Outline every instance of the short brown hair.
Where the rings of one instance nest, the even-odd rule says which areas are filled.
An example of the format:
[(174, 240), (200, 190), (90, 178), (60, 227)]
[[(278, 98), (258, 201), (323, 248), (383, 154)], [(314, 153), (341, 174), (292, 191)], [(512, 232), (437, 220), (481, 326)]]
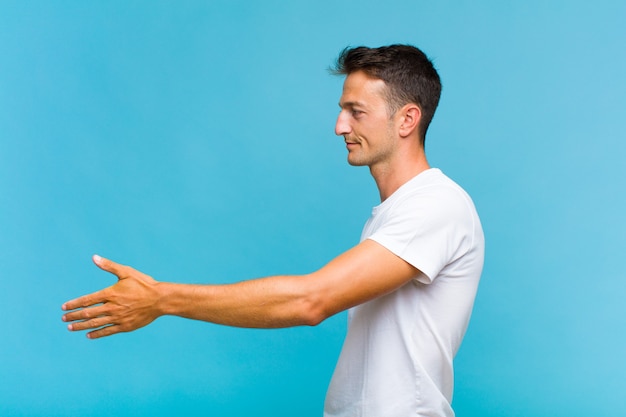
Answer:
[(363, 47), (345, 48), (340, 54), (332, 71), (336, 74), (347, 75), (357, 71), (362, 71), (371, 77), (383, 80), (387, 86), (387, 100), (390, 114), (394, 114), (399, 109), (407, 103), (415, 103), (420, 107), (422, 114), (419, 130), (420, 139), (424, 142), (427, 129), (433, 117), (438, 104), (441, 92), (441, 82), (439, 76), (430, 59), (420, 50), (414, 46), (397, 44), (376, 48)]

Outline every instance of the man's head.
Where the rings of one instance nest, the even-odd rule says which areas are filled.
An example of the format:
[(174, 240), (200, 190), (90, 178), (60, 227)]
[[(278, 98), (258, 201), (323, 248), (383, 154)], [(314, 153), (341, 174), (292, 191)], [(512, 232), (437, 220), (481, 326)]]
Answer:
[(336, 67), (332, 70), (336, 74), (349, 75), (358, 71), (362, 71), (370, 77), (382, 80), (386, 84), (385, 98), (387, 102), (389, 115), (392, 116), (395, 112), (408, 103), (414, 103), (421, 109), (421, 118), (418, 131), (420, 139), (423, 143), (429, 125), (433, 117), (440, 98), (441, 84), (438, 74), (429, 58), (418, 48), (408, 45), (391, 45), (377, 48), (360, 47), (344, 49), (337, 60)]

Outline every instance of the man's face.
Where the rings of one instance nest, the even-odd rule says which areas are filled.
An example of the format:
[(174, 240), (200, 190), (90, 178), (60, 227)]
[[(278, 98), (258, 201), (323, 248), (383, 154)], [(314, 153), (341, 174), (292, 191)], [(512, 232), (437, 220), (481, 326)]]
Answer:
[(386, 84), (381, 80), (370, 77), (360, 70), (348, 75), (344, 82), (343, 92), (339, 104), (341, 110), (336, 123), (335, 133), (344, 137), (348, 151), (348, 163), (355, 166), (368, 166), (372, 167), (377, 164), (388, 162), (397, 144), (394, 137), (393, 120), (389, 117), (387, 104), (384, 95)]

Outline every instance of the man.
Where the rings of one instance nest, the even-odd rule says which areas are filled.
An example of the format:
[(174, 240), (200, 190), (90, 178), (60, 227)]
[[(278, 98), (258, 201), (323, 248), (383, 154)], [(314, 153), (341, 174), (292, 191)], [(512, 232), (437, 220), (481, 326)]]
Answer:
[(303, 276), (275, 276), (227, 285), (193, 285), (159, 282), (134, 269), (94, 255), (95, 265), (118, 276), (118, 282), (111, 287), (63, 304), (69, 330), (91, 330), (87, 337), (96, 338), (137, 329), (164, 315), (172, 315), (232, 326), (268, 328), (317, 324), (334, 314), (350, 308), (348, 333), (328, 391), (325, 406), (325, 416), (454, 416), (451, 406), (453, 383), (452, 361), (467, 327), (483, 263), (484, 241), (479, 219), (469, 196), (438, 169), (430, 168), (424, 152), (425, 135), (438, 103), (441, 87), (438, 75), (431, 62), (419, 49), (404, 44), (378, 48), (361, 47), (344, 50), (337, 61), (336, 73), (346, 75), (335, 133), (344, 137), (350, 165), (368, 166), (379, 190), (381, 201), (366, 224), (359, 244), (336, 258), (319, 270)]

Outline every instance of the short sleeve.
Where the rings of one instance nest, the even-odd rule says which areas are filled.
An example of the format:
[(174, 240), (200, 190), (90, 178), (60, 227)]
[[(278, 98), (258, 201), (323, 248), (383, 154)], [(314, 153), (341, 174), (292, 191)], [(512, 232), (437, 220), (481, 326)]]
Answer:
[(385, 211), (375, 232), (366, 238), (377, 242), (422, 272), (416, 279), (426, 284), (431, 283), (444, 267), (460, 257), (470, 249), (473, 232), (473, 218), (471, 208), (462, 192), (453, 187), (448, 186), (442, 187), (423, 187), (404, 196)]

